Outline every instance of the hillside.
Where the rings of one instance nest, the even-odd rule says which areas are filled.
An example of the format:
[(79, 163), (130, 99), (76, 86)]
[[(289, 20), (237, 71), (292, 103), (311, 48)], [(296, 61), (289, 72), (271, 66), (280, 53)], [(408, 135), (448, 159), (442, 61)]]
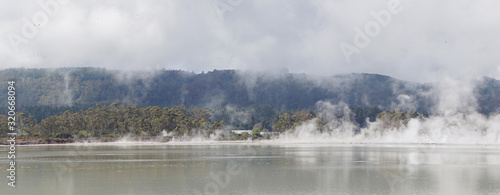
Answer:
[[(415, 110), (422, 113), (432, 113), (435, 89), (434, 85), (409, 82), (400, 80), (386, 76), (373, 74), (358, 74), (336, 75), (330, 77), (312, 78), (304, 74), (288, 74), (274, 75), (240, 72), (233, 70), (216, 70), (199, 74), (175, 70), (161, 70), (154, 72), (125, 72), (95, 68), (62, 68), (58, 69), (9, 69), (0, 71), (0, 81), (4, 82), (15, 77), (17, 89), (17, 103), (23, 107), (33, 109), (56, 109), (60, 107), (64, 107), (63, 111), (69, 108), (76, 110), (83, 109), (99, 104), (107, 105), (112, 103), (127, 104), (138, 106), (149, 106), (172, 107), (183, 104), (187, 107), (205, 107), (213, 109), (229, 105), (238, 108), (248, 107), (254, 105), (272, 105), (275, 109), (283, 111), (305, 109), (312, 109), (319, 100), (328, 101), (333, 103), (344, 102), (350, 106), (357, 107), (376, 107), (383, 110), (399, 108), (405, 110)], [(480, 111), (488, 113), (496, 110), (500, 103), (499, 97), (500, 81), (489, 78), (485, 78), (477, 82), (476, 92)], [(7, 94), (3, 88), (0, 99), (5, 99)]]

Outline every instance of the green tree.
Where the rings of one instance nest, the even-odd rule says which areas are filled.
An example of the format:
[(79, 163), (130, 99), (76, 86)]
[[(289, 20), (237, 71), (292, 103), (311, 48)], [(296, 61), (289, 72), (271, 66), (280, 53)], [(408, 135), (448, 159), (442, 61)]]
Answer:
[(292, 128), (294, 128), (302, 124), (302, 123), (311, 119), (315, 117), (312, 114), (304, 112), (305, 111), (298, 111), (293, 114), (295, 115), (292, 115), (293, 122)]
[(279, 116), (279, 120), (273, 125), (273, 130), (277, 132), (282, 132), (291, 128), (293, 123), (292, 124), (292, 119), (290, 115), (287, 113), (284, 114)]
[(262, 137), (261, 134), (261, 129), (259, 128), (254, 128), (252, 131), (251, 136), (252, 134), (252, 139), (256, 139)]
[(214, 121), (211, 126), (210, 128), (215, 130), (216, 129), (223, 129), (226, 125), (224, 121), (222, 120), (220, 121)]
[(384, 111), (377, 115), (377, 120), (381, 122), (382, 124), (382, 129), (398, 128), (404, 125), (405, 126), (407, 125), (410, 119), (415, 118), (421, 118), (425, 117), (421, 114), (414, 111), (402, 111), (399, 109), (395, 110), (388, 110)]
[(6, 137), (8, 132), (9, 134), (10, 132), (8, 126), (8, 117), (5, 115), (0, 115), (0, 137)]

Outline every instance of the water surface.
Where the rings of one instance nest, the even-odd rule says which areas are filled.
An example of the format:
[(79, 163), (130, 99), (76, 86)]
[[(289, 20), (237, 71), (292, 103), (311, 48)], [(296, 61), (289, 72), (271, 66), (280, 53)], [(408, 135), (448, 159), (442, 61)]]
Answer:
[[(6, 176), (1, 178), (1, 194), (141, 194), (335, 194), (500, 194), (500, 147), (487, 146), (431, 145), (359, 145), (269, 144), (243, 144), (126, 144), (104, 145), (63, 145), (21, 146), (17, 147), (17, 185), (15, 189), (8, 188)], [(0, 160), (0, 167), (7, 176), (7, 148), (2, 146), (0, 152), (5, 154)]]

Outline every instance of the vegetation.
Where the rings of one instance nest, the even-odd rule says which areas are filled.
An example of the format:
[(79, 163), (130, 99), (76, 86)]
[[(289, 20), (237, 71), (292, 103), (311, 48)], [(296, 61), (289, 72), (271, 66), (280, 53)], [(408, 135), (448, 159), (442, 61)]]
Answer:
[(259, 128), (254, 128), (252, 131), (252, 139), (257, 139), (262, 137), (261, 133), (261, 129)]
[[(127, 135), (134, 137), (153, 137), (162, 135), (179, 136), (202, 135), (208, 137), (216, 133), (217, 129), (252, 129), (252, 134), (246, 133), (241, 135), (221, 136), (221, 140), (269, 139), (270, 135), (262, 132), (282, 133), (315, 119), (315, 125), (319, 131), (327, 130), (339, 124), (331, 125), (328, 120), (315, 110), (317, 101), (343, 102), (349, 105), (350, 113), (334, 113), (334, 119), (345, 118), (355, 126), (354, 133), (359, 133), (360, 128), (366, 127), (368, 121), (380, 120), (387, 127), (397, 127), (408, 124), (409, 119), (427, 116), (427, 110), (433, 106), (430, 99), (417, 95), (423, 92), (430, 92), (432, 85), (400, 81), (386, 76), (369, 74), (354, 74), (312, 79), (303, 74), (285, 74), (276, 76), (239, 73), (233, 70), (217, 70), (199, 74), (174, 70), (162, 70), (154, 73), (150, 72), (128, 73), (97, 68), (61, 68), (59, 69), (8, 69), (0, 71), (0, 82), (16, 79), (16, 102), (18, 110), (17, 123), (21, 139), (38, 139), (45, 143), (64, 143), (79, 139), (100, 138), (108, 140)], [(496, 95), (500, 86), (500, 82), (493, 79), (483, 79), (477, 91), (480, 108), (486, 113), (495, 111), (500, 102)], [(412, 104), (415, 111), (390, 110), (398, 100), (398, 94), (409, 94), (416, 100)], [(7, 136), (6, 115), (0, 115), (0, 136)], [(0, 89), (0, 99), (6, 99), (6, 89)]]
[[(87, 109), (97, 104), (108, 105), (112, 103), (133, 105), (143, 107), (151, 106), (172, 107), (183, 104), (187, 107), (208, 107), (214, 110), (218, 107), (222, 108), (228, 105), (232, 105), (238, 108), (248, 108), (254, 105), (272, 105), (281, 113), (299, 110), (306, 110), (313, 109), (317, 101), (343, 102), (354, 107), (377, 107), (383, 110), (391, 108), (392, 103), (398, 102), (398, 94), (413, 94), (418, 101), (414, 103), (418, 112), (425, 112), (431, 105), (426, 97), (419, 97), (417, 91), (427, 92), (432, 88), (427, 85), (400, 81), (386, 76), (370, 74), (353, 74), (319, 78), (314, 78), (301, 74), (290, 74), (274, 75), (243, 73), (232, 70), (215, 70), (205, 73), (197, 74), (190, 72), (174, 70), (162, 70), (147, 72), (123, 72), (98, 68), (61, 68), (57, 69), (8, 69), (0, 71), (0, 83), (12, 79), (16, 80), (18, 103), (23, 107), (25, 112), (34, 116), (38, 120), (48, 117), (45, 113), (58, 115), (68, 109), (74, 112)], [(0, 89), (0, 99), (5, 99), (8, 94)], [(491, 95), (486, 89), (482, 94)], [(271, 117), (273, 114), (267, 114), (262, 118)], [(268, 109), (266, 106), (258, 109)]]
[[(239, 135), (221, 136), (219, 140), (228, 140), (267, 139), (271, 137), (270, 132), (281, 133), (299, 126), (305, 122), (316, 118), (316, 127), (320, 132), (328, 123), (312, 110), (308, 112), (301, 110), (289, 113), (278, 114), (269, 106), (254, 106), (250, 109), (241, 109), (248, 111), (249, 120), (245, 122), (235, 120), (227, 122), (223, 119), (229, 117), (229, 111), (225, 110), (215, 116), (213, 111), (206, 108), (188, 108), (182, 104), (172, 108), (155, 106), (141, 107), (113, 103), (109, 105), (100, 105), (76, 112), (67, 110), (58, 115), (53, 115), (38, 121), (34, 116), (23, 113), (19, 113), (17, 117), (18, 121), (16, 125), (20, 139), (28, 140), (28, 143), (68, 143), (73, 142), (77, 139), (98, 139), (106, 141), (111, 141), (124, 136), (152, 138), (150, 137), (181, 136), (179, 137), (198, 135), (209, 137), (219, 129), (234, 129), (235, 125), (254, 126), (252, 132)], [(411, 118), (423, 117), (423, 115), (413, 111), (394, 110), (379, 112), (372, 108), (350, 108), (362, 116), (366, 116), (365, 120), (370, 120), (375, 117), (387, 127), (398, 127), (402, 125), (406, 125)], [(8, 131), (6, 115), (0, 115), (0, 136), (6, 136)], [(266, 113), (272, 115), (265, 119), (258, 116), (262, 114), (266, 116)], [(356, 119), (351, 122), (361, 128), (361, 124), (356, 123)], [(344, 117), (339, 114), (338, 118)]]
[(410, 119), (417, 118), (421, 118), (425, 117), (421, 114), (414, 111), (402, 111), (398, 109), (396, 110), (390, 110), (384, 111), (377, 115), (377, 120), (381, 121), (382, 125), (382, 129), (395, 128), (399, 128), (399, 127), (404, 125), (405, 126), (407, 125)]
[[(208, 109), (200, 109), (196, 108), (188, 110), (185, 106), (181, 105), (174, 108), (161, 108), (156, 106), (142, 107), (137, 107), (129, 105), (122, 105), (113, 104), (105, 106), (97, 105), (97, 108), (90, 108), (84, 111), (78, 112), (66, 111), (60, 115), (54, 115), (46, 118), (37, 123), (33, 116), (27, 116), (23, 112), (18, 115), (19, 120), (17, 128), (21, 130), (22, 136), (29, 137), (58, 138), (77, 138), (100, 137), (118, 137), (126, 135), (139, 136), (158, 136), (165, 132), (174, 135), (191, 135), (198, 130), (210, 130), (224, 128), (225, 124), (223, 121), (217, 121), (211, 122)], [(6, 135), (6, 123), (2, 123), (1, 127), (2, 135)], [(0, 122), (6, 121), (6, 116), (0, 114)]]
[(291, 115), (289, 113), (285, 113), (285, 114), (279, 116), (279, 119), (273, 126), (274, 131), (278, 132), (282, 132), (286, 130), (294, 128), (300, 125), (304, 122), (309, 120), (315, 117), (313, 114), (304, 112), (305, 111), (298, 111)]

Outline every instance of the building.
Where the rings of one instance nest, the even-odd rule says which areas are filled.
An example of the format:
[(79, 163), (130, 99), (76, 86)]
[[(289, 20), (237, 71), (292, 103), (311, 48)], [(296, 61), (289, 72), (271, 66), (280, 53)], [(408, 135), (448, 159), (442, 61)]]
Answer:
[(246, 132), (246, 133), (251, 134), (252, 132), (252, 130), (231, 130), (231, 134), (232, 133), (240, 135)]

